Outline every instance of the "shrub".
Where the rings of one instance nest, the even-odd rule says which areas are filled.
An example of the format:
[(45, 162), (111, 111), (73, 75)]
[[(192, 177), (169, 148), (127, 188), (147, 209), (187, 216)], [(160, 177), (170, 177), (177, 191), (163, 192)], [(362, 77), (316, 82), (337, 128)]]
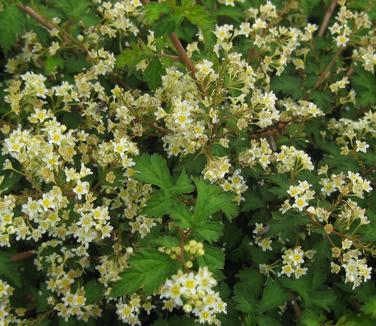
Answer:
[(190, 325), (194, 324), (253, 325), (374, 325), (376, 321), (376, 290), (371, 278), (376, 250), (375, 140), (376, 130), (376, 80), (373, 69), (376, 63), (376, 7), (373, 0), (286, 0), (208, 0), (196, 1), (84, 0), (34, 1), (30, 4), (1, 0), (0, 5), (0, 44), (4, 58), (0, 96), (1, 128), (0, 189), (0, 324), (44, 325)]

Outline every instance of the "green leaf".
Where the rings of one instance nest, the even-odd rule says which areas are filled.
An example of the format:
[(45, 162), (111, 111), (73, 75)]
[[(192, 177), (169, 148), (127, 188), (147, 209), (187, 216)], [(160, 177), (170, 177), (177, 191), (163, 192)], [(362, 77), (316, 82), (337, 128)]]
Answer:
[(234, 289), (234, 293), (233, 300), (234, 300), (236, 309), (242, 312), (247, 313), (251, 313), (255, 311), (257, 303), (256, 299), (253, 294), (251, 288), (242, 284), (239, 283), (235, 285)]
[(225, 255), (223, 251), (218, 248), (212, 246), (206, 245), (204, 248), (205, 252), (204, 256), (201, 256), (197, 258), (197, 260), (200, 266), (206, 266), (212, 271), (218, 270), (222, 270), (224, 266), (225, 260)]
[(136, 44), (132, 44), (131, 47), (126, 49), (122, 51), (122, 53), (117, 56), (116, 65), (117, 68), (123, 68), (127, 67), (129, 70), (133, 70), (139, 62), (145, 58), (145, 54)]
[(37, 308), (37, 312), (40, 313), (47, 311), (50, 307), (50, 305), (47, 300), (48, 296), (52, 295), (51, 294), (49, 290), (48, 292), (47, 286), (46, 284), (42, 284), (42, 285), (39, 291), (38, 290), (38, 295), (36, 299), (37, 303), (36, 302)]
[(45, 74), (49, 75), (52, 73), (56, 72), (56, 70), (60, 68), (63, 69), (64, 65), (64, 60), (60, 57), (56, 56), (52, 56), (47, 58), (44, 64), (44, 68)]
[(205, 240), (209, 242), (217, 241), (220, 237), (222, 235), (224, 226), (222, 222), (210, 221), (205, 221), (203, 220), (202, 222), (194, 224), (192, 226), (193, 235), (197, 237), (201, 240), (201, 239)]
[(175, 183), (175, 184), (173, 188), (175, 194), (191, 193), (194, 189), (192, 182), (188, 176), (185, 170), (183, 168), (183, 170)]
[(188, 1), (185, 6), (181, 7), (181, 14), (189, 20), (192, 24), (197, 26), (201, 31), (203, 35), (205, 42), (206, 47), (210, 46), (213, 42), (214, 36), (212, 32), (215, 27), (215, 21), (211, 15), (203, 6), (194, 4), (194, 1)]
[(319, 5), (321, 1), (322, 0), (300, 0), (300, 5), (303, 10), (304, 14), (309, 15), (311, 13), (312, 9)]
[(271, 86), (274, 91), (283, 93), (285, 95), (293, 97), (294, 99), (298, 99), (303, 97), (303, 91), (301, 90), (302, 80), (296, 75), (291, 75), (286, 72), (279, 76), (273, 77), (271, 82)]
[(237, 309), (243, 312), (250, 313), (256, 311), (257, 302), (256, 298), (260, 295), (262, 285), (264, 280), (262, 275), (255, 269), (244, 269), (239, 272), (237, 276), (239, 277), (239, 282), (235, 284), (234, 290), (234, 294), (233, 299), (236, 304)]
[(165, 70), (162, 65), (158, 59), (155, 59), (151, 60), (147, 68), (145, 69), (144, 74), (144, 80), (148, 85), (150, 89), (154, 90), (161, 85), (162, 79), (162, 75), (164, 74)]
[(137, 172), (133, 177), (134, 179), (155, 185), (168, 193), (173, 185), (173, 180), (168, 169), (166, 161), (158, 154), (148, 155), (149, 154), (144, 154), (135, 158), (136, 166), (135, 164), (135, 169)]
[(9, 255), (4, 252), (0, 252), (0, 279), (2, 278), (7, 280), (13, 286), (17, 287), (21, 287), (21, 275), (19, 271), (18, 271), (15, 263), (10, 260)]
[(85, 290), (85, 296), (88, 304), (91, 304), (103, 298), (104, 286), (95, 280), (94, 279), (85, 284), (84, 288)]
[(3, 50), (7, 53), (15, 43), (19, 35), (23, 32), (25, 23), (25, 16), (21, 10), (15, 5), (6, 5), (3, 11), (0, 11), (0, 45)]
[(76, 19), (85, 14), (89, 10), (90, 4), (91, 4), (89, 0), (60, 0), (55, 2), (54, 1), (54, 6), (62, 11), (67, 17)]
[(284, 290), (280, 287), (276, 281), (271, 281), (273, 280), (269, 279), (264, 289), (263, 294), (258, 306), (258, 310), (261, 312), (264, 312), (275, 308), (284, 304), (288, 298), (288, 295), (285, 290)]
[(196, 186), (198, 195), (194, 209), (194, 221), (201, 221), (206, 219), (218, 211), (222, 211), (226, 216), (230, 220), (236, 216), (238, 210), (231, 193), (225, 192), (218, 186), (213, 184), (206, 183), (202, 179), (198, 178), (194, 178), (193, 180)]
[(255, 191), (249, 190), (244, 194), (245, 199), (241, 206), (241, 211), (244, 212), (248, 212), (254, 210), (256, 210), (265, 206), (265, 204), (262, 198), (259, 193)]
[(373, 73), (368, 72), (361, 68), (355, 68), (354, 73), (351, 78), (351, 84), (357, 94), (356, 98), (356, 102), (359, 106), (364, 107), (371, 106), (376, 104), (376, 96), (375, 92), (376, 88), (376, 78)]
[(168, 196), (161, 190), (155, 190), (150, 197), (147, 202), (145, 207), (142, 210), (143, 213), (149, 216), (159, 218), (167, 214), (171, 211), (172, 199)]
[(169, 214), (174, 220), (179, 227), (184, 228), (189, 228), (193, 226), (192, 222), (192, 218), (191, 214), (186, 206), (182, 203), (178, 201), (173, 201), (171, 205), (169, 210)]
[(145, 13), (145, 20), (150, 24), (152, 24), (159, 19), (162, 14), (166, 14), (168, 13), (170, 9), (168, 5), (169, 4), (164, 3), (150, 2), (145, 6), (144, 5)]
[(122, 295), (130, 294), (134, 292), (138, 289), (142, 289), (146, 295), (152, 295), (165, 281), (169, 277), (173, 274), (176, 273), (179, 267), (179, 263), (168, 256), (156, 251), (146, 250), (142, 250), (129, 259), (129, 267), (121, 274), (121, 280), (117, 281), (113, 286), (113, 289), (111, 295), (116, 297)]
[(373, 318), (376, 319), (376, 295), (375, 297), (369, 298), (362, 307), (361, 310), (365, 313), (369, 315)]
[(258, 324), (258, 326), (271, 326), (269, 325), (278, 326), (282, 324), (276, 319), (266, 315), (262, 315), (264, 316), (260, 316), (257, 318)]

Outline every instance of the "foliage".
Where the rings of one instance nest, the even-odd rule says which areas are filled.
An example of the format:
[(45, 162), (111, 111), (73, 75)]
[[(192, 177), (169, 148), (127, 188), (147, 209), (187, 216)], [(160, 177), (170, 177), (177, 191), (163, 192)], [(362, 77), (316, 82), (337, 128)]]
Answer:
[(376, 7), (373, 0), (200, 0), (166, 0), (162, 1), (116, 0), (0, 1), (0, 62), (0, 325), (180, 325), (211, 324), (255, 326), (286, 325), (374, 325), (376, 321), (376, 288), (373, 280), (376, 249), (376, 139), (376, 41), (375, 37)]

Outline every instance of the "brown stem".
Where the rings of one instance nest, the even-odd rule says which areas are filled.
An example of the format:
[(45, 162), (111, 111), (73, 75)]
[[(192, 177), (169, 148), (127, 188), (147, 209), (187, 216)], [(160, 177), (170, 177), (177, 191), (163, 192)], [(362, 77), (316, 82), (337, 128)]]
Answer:
[(302, 312), (300, 306), (298, 305), (297, 298), (298, 297), (294, 296), (291, 301), (291, 304), (293, 308), (295, 316), (295, 320), (298, 325)]
[(326, 11), (322, 22), (319, 29), (318, 35), (321, 37), (324, 35), (329, 24), (330, 20), (331, 17), (337, 5), (337, 0), (332, 0), (329, 6)]
[(60, 32), (63, 39), (65, 43), (67, 43), (71, 42), (84, 48), (82, 44), (77, 40), (69, 34), (62, 29), (57, 26), (44, 17), (32, 8), (26, 5), (20, 4), (20, 3), (16, 6), (25, 13), (37, 21), (43, 26), (50, 31), (56, 29)]
[(322, 73), (321, 73), (319, 78), (314, 86), (314, 89), (316, 89), (328, 78), (330, 70), (335, 63), (342, 52), (342, 49), (339, 49), (333, 57), (329, 64), (328, 65)]
[[(196, 70), (195, 66), (194, 65), (190, 59), (180, 41), (177, 36), (175, 32), (174, 32), (170, 35), (170, 39), (178, 53), (178, 56), (181, 62), (185, 64), (188, 69), (193, 77), (194, 77)], [(147, 0), (142, 0), (140, 1), (144, 4), (147, 4), (151, 1)]]
[(31, 250), (29, 250), (27, 251), (22, 252), (12, 255), (10, 258), (10, 259), (12, 262), (16, 262), (20, 261), (25, 260), (33, 256), (34, 254), (35, 253)]
[(175, 32), (173, 32), (170, 36), (170, 38), (176, 49), (178, 53), (178, 55), (182, 63), (183, 62), (185, 64), (193, 76), (195, 75), (196, 69), (195, 67), (188, 56), (185, 50), (177, 36)]
[[(51, 22), (38, 13), (37, 11), (30, 7), (22, 4), (17, 4), (17, 7), (25, 13), (34, 19), (43, 26), (50, 31), (55, 29), (58, 30), (61, 35), (64, 42), (67, 43), (71, 43), (75, 45), (82, 51), (86, 53), (87, 50), (83, 43), (82, 43), (64, 30)], [(123, 88), (129, 88), (127, 84), (120, 77), (114, 73), (109, 73), (110, 79), (117, 84)], [(72, 50), (76, 55), (78, 53), (76, 48), (70, 50)]]

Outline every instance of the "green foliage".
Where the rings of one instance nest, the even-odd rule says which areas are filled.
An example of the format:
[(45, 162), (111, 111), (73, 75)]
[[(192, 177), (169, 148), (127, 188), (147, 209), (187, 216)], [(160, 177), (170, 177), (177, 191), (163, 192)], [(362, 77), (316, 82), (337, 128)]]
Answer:
[(376, 318), (375, 256), (376, 252), (376, 108), (375, 43), (376, 7), (373, 0), (338, 0), (327, 25), (324, 19), (332, 0), (220, 0), (108, 1), (74, 0), (44, 1), (0, 0), (0, 325), (107, 325), (136, 324), (159, 326), (210, 324), (253, 326), (303, 325), (374, 326)]
[(24, 31), (25, 20), (25, 15), (18, 9), (16, 5), (12, 4), (9, 4), (5, 6), (4, 10), (0, 12), (0, 45), (4, 52), (8, 52), (16, 42), (18, 36)]
[(113, 285), (112, 296), (118, 296), (132, 293), (141, 287), (147, 296), (148, 295), (152, 294), (166, 279), (177, 271), (179, 264), (175, 261), (172, 260), (167, 256), (155, 251), (142, 250), (129, 260), (129, 267), (123, 273), (120, 280)]

